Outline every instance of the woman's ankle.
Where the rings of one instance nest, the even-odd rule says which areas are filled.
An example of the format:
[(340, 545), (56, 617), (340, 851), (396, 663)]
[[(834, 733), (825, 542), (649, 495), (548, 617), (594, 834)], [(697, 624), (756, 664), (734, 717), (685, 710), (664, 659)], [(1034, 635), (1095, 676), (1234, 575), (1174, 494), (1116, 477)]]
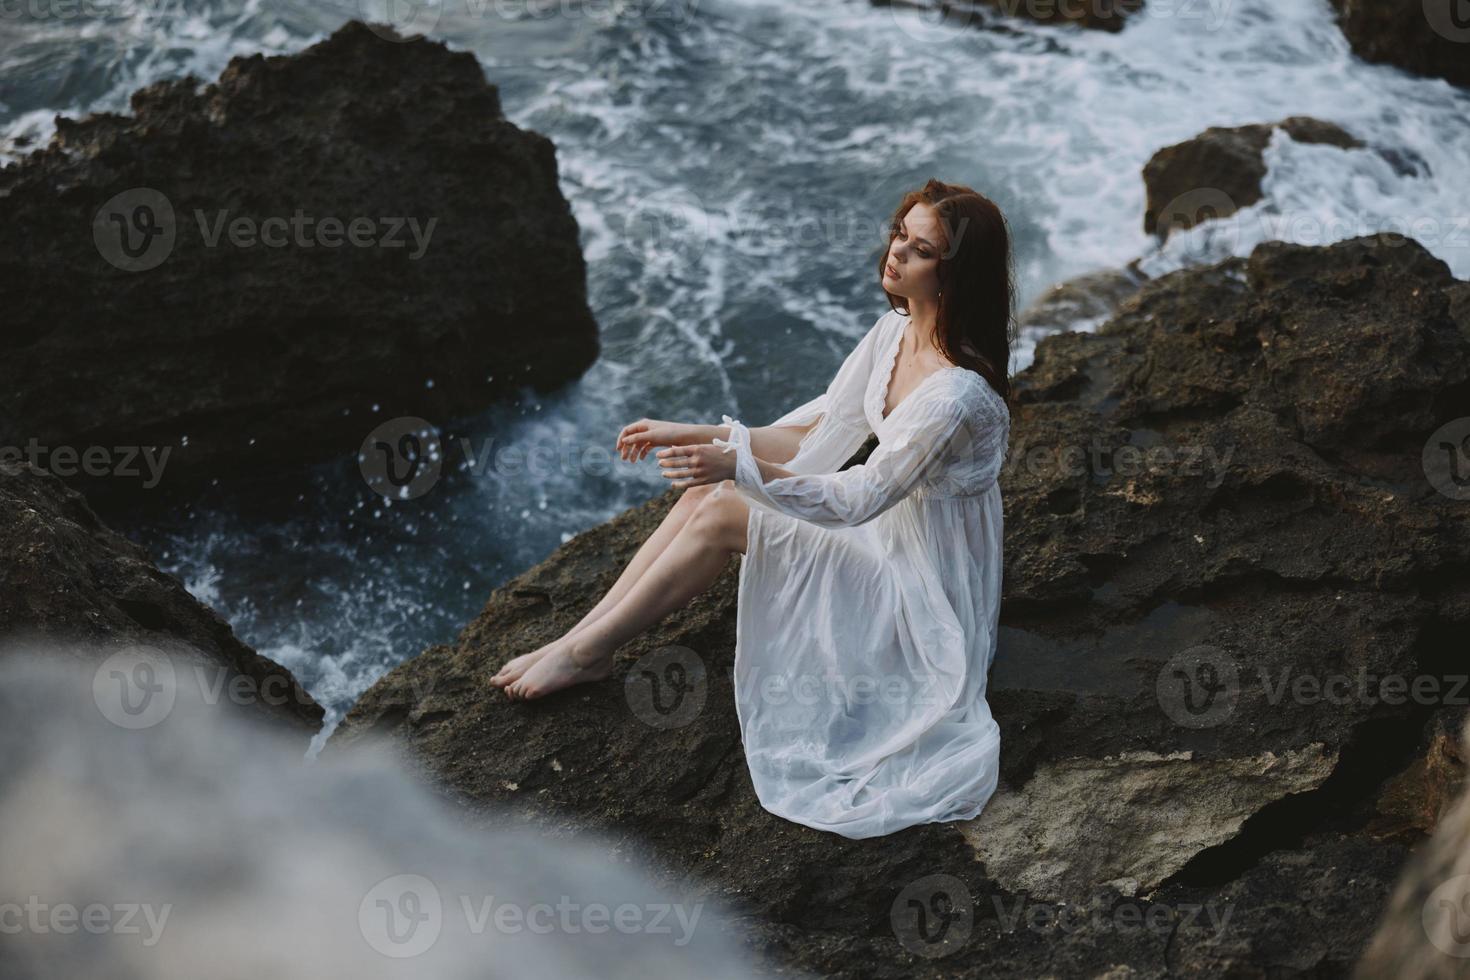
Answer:
[(568, 652), (573, 663), (580, 668), (588, 668), (596, 665), (610, 658), (612, 651), (605, 648), (604, 644), (595, 641), (589, 642), (587, 638), (581, 635), (569, 638)]

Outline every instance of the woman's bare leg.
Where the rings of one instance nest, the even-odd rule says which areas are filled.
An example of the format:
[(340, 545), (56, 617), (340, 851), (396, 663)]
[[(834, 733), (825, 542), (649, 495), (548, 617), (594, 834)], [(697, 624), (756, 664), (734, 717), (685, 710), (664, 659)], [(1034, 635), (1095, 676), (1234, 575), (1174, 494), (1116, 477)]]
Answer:
[(490, 679), (491, 685), (502, 688), (519, 678), (532, 664), (551, 651), (554, 646), (578, 633), (597, 620), (620, 601), (660, 555), (692, 516), (701, 500), (715, 489), (716, 485), (706, 484), (684, 490), (659, 526), (642, 545), (611, 588), (581, 620), (560, 637), (530, 652), (511, 659)]
[(748, 506), (738, 493), (729, 490), (706, 495), (693, 514), (653, 562), (615, 605), (580, 631), (557, 642), (549, 652), (504, 689), (514, 698), (535, 698), (577, 683), (601, 679), (610, 672), (615, 650), (707, 589), (726, 568), (732, 553), (745, 553)]

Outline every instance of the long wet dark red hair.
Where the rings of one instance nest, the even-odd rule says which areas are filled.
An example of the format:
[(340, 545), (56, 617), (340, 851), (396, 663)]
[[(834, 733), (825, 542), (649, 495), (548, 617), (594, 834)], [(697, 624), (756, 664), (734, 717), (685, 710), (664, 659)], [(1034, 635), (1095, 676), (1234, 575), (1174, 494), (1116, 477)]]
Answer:
[[(1012, 391), (1009, 373), (1010, 355), (1016, 336), (1015, 304), (1016, 297), (1012, 265), (1011, 236), (1007, 221), (996, 204), (969, 187), (930, 179), (918, 190), (905, 194), (889, 222), (887, 238), (877, 264), (880, 283), (891, 243), (909, 209), (922, 202), (933, 209), (941, 226), (940, 259), (937, 271), (940, 291), (936, 338), (939, 352), (953, 364), (977, 371), (1009, 404)], [(904, 298), (884, 291), (895, 311), (908, 315), (900, 306)]]

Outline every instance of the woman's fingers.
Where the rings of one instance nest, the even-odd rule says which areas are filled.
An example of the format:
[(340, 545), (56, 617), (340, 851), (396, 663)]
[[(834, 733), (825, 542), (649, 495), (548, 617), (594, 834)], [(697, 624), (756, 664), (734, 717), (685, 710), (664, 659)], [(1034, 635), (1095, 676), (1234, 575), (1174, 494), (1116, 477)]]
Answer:
[(658, 463), (665, 477), (671, 479), (681, 478), (690, 461), (682, 451), (683, 447), (671, 446), (661, 450), (657, 453)]
[(638, 449), (637, 431), (630, 425), (619, 437), (618, 444), (619, 451), (624, 461), (631, 460)]
[(698, 484), (701, 480), (697, 447), (689, 446), (670, 446), (657, 452), (659, 466), (663, 471), (662, 475), (671, 481), (672, 485), (677, 488)]
[(616, 441), (616, 446), (622, 457), (626, 461), (631, 459), (633, 454), (638, 451), (638, 442), (632, 437), (647, 430), (648, 426), (647, 420), (640, 420), (625, 426), (620, 432)]

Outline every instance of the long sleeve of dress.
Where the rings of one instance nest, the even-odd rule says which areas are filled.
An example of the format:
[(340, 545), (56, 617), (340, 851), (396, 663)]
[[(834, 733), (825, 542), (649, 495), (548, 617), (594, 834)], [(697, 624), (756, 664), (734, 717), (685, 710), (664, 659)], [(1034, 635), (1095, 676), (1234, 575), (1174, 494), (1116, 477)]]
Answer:
[(908, 495), (925, 476), (941, 474), (949, 461), (967, 452), (950, 444), (968, 439), (965, 404), (958, 398), (944, 396), (941, 390), (914, 394), (927, 397), (904, 409), (911, 409), (887, 439), (879, 444), (865, 463), (839, 472), (790, 476), (763, 482), (751, 450), (748, 427), (726, 415), (722, 421), (732, 429), (729, 440), (715, 439), (714, 444), (736, 454), (735, 485), (754, 503), (826, 527), (854, 526), (870, 521)]
[(888, 314), (879, 319), (842, 363), (824, 392), (773, 421), (770, 426), (802, 426), (816, 424), (803, 435), (796, 454), (782, 466), (794, 473), (833, 473), (858, 450), (871, 433), (863, 407), (863, 397), (872, 372)]
[(840, 465), (853, 455), (867, 437), (868, 431), (865, 422), (859, 425), (846, 424), (839, 421), (829, 409), (832, 394), (824, 392), (770, 423), (770, 427), (791, 426), (810, 427), (804, 434), (793, 457), (781, 465), (793, 472), (812, 473), (836, 471)]

